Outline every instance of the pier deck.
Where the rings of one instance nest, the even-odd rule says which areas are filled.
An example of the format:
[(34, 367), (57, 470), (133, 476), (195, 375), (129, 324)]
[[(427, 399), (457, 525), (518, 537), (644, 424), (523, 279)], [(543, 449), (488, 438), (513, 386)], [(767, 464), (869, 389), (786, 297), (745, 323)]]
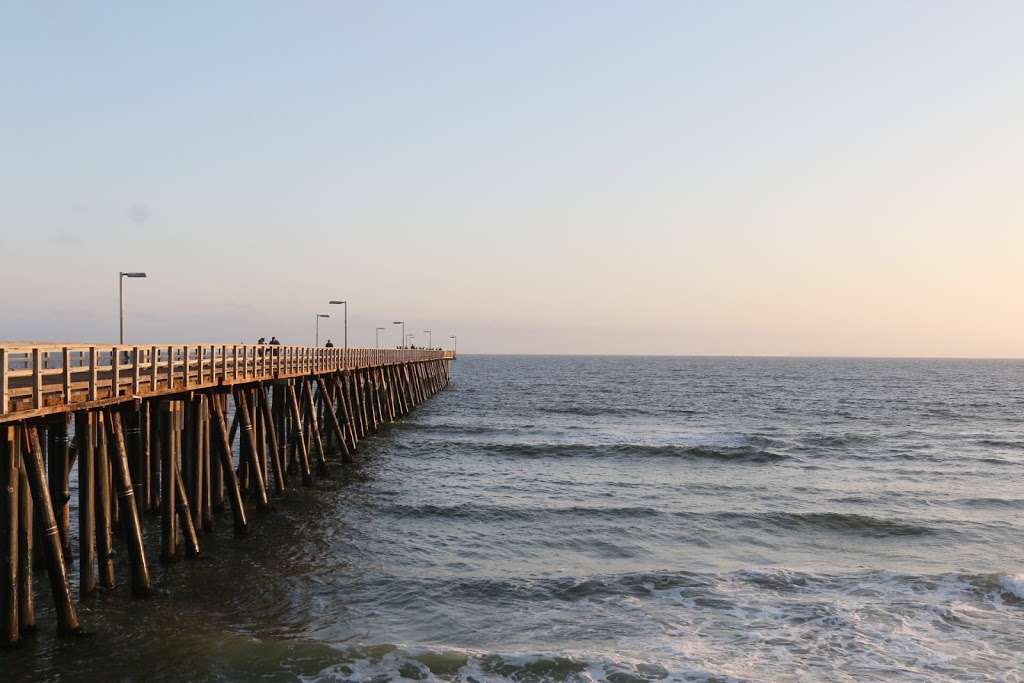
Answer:
[[(81, 629), (69, 576), (77, 568), (80, 599), (115, 586), (114, 543), (125, 545), (130, 567), (129, 586), (136, 597), (151, 594), (150, 563), (143, 540), (146, 514), (159, 519), (161, 563), (202, 554), (202, 538), (229, 509), (236, 534), (250, 531), (250, 510), (272, 510), (270, 500), (298, 481), (307, 486), (336, 466), (358, 467), (358, 443), (448, 385), (452, 352), (423, 349), (373, 349), (231, 344), (91, 345), (29, 345), (0, 343), (0, 642), (15, 643), (36, 625), (32, 573), (42, 570), (48, 575), (59, 633), (73, 633)], [(74, 534), (70, 516), (72, 498), (77, 496), (78, 524)], [(71, 469), (77, 468), (77, 485), (71, 486)]]

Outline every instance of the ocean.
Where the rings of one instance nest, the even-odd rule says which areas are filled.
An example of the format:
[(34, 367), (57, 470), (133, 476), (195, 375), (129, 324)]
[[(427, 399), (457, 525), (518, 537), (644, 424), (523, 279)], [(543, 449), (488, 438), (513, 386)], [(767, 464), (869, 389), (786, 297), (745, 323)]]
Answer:
[[(155, 597), (132, 601), (125, 586), (82, 605), (80, 615), (91, 635), (70, 640), (56, 638), (45, 581), (39, 581), (40, 630), (16, 650), (0, 652), (3, 680), (188, 680), (723, 681), (1021, 681), (1024, 664), (1024, 361), (657, 357), (461, 356), (453, 365), (453, 384), (402, 421), (361, 444), (361, 466), (277, 500), (273, 513), (255, 515), (250, 538), (233, 539), (229, 513), (220, 516), (199, 560), (154, 567)], [(155, 558), (158, 529), (150, 519), (145, 530)], [(124, 552), (117, 558), (119, 581), (128, 576)]]

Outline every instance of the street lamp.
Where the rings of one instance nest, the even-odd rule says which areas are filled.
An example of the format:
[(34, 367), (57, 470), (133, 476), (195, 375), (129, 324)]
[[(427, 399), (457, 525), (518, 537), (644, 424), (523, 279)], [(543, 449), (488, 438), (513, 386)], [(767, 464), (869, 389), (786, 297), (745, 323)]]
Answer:
[(143, 272), (119, 272), (119, 343), (124, 344), (124, 332), (123, 328), (124, 318), (123, 291), (123, 282), (124, 278), (145, 278), (148, 276)]
[(331, 300), (328, 304), (337, 304), (344, 305), (344, 347), (347, 352), (347, 300)]
[(399, 348), (404, 348), (402, 346), (405, 342), (405, 321), (394, 321), (393, 324), (402, 326), (402, 336), (400, 342)]
[(453, 340), (453, 355), (457, 356), (457, 336), (452, 334), (449, 338)]
[(380, 333), (386, 329), (385, 327), (375, 327), (375, 348), (380, 348)]
[(432, 348), (432, 331), (430, 330), (424, 330), (424, 333), (428, 334), (428, 348)]
[(319, 347), (319, 320), (322, 318), (328, 318), (331, 316), (328, 314), (315, 314), (316, 330), (316, 334), (315, 339), (316, 341), (315, 346)]

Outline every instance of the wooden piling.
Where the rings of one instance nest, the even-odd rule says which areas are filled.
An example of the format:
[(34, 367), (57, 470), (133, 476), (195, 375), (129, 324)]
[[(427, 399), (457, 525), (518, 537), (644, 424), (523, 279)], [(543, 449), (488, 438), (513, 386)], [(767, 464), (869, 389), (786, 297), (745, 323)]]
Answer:
[(18, 449), (15, 441), (16, 429), (12, 426), (0, 427), (0, 644), (13, 644), (20, 640), (20, 627), (18, 611), (18, 563), (19, 462)]
[(195, 527), (187, 493), (183, 484), (181, 472), (177, 470), (174, 473), (176, 493), (177, 513), (180, 521), (185, 548), (186, 556), (192, 558), (199, 557), (200, 549), (197, 532)]
[(47, 485), (45, 467), (37, 432), (33, 429), (26, 429), (24, 433), (25, 439), (23, 449), (29, 485), (32, 495), (36, 514), (40, 521), (44, 555), (47, 566), (53, 600), (58, 623), (58, 633), (69, 634), (79, 631), (80, 626), (71, 596), (70, 587), (57, 524)]
[(392, 391), (392, 387), (388, 376), (386, 367), (380, 367), (378, 371), (383, 390), (387, 415), (389, 421), (394, 422), (396, 418), (394, 399)]
[(136, 445), (134, 461), (135, 465), (132, 482), (136, 482), (136, 501), (140, 513), (144, 513), (150, 510), (150, 487), (151, 483), (150, 454), (149, 403), (143, 401), (136, 412), (137, 420)]
[(22, 450), (22, 434), (33, 427), (15, 427), (15, 445), (19, 453), (17, 458), (19, 470), (18, 499), (19, 506), (18, 523), (18, 615), (21, 633), (24, 634), (35, 629), (36, 623), (33, 584), (33, 560), (35, 532), (34, 509), (33, 497), (29, 484), (24, 454)]
[(365, 370), (360, 369), (357, 373), (357, 379), (358, 393), (360, 409), (365, 427), (365, 432), (367, 435), (375, 433), (376, 429), (372, 416), (372, 410), (369, 399), (369, 389), (366, 377)]
[[(225, 508), (225, 478), (220, 458), (218, 457), (219, 449), (218, 415), (223, 415), (223, 394), (209, 393), (208, 397), (209, 409), (209, 419), (211, 430), (211, 498), (213, 508), (219, 511)], [(230, 451), (227, 459), (230, 463)]]
[(333, 402), (329, 394), (325, 389), (329, 386), (325, 381), (323, 377), (318, 377), (317, 382), (319, 390), (325, 401), (325, 413), (332, 428), (335, 437), (339, 444), (343, 459), (343, 464), (347, 465), (351, 464), (351, 453), (346, 442), (345, 436), (339, 423), (336, 410)]
[(158, 512), (160, 505), (160, 497), (162, 490), (161, 481), (162, 467), (161, 463), (164, 444), (161, 437), (162, 431), (162, 421), (159, 403), (154, 400), (148, 400), (146, 403), (149, 420), (149, 479), (147, 487), (146, 511), (150, 513)]
[(78, 486), (79, 580), (79, 591), (80, 599), (88, 597), (96, 591), (97, 583), (96, 577), (95, 506), (95, 433), (93, 415), (87, 411), (80, 411), (75, 414), (75, 432), (78, 455)]
[(282, 456), (278, 443), (277, 424), (267, 400), (265, 389), (261, 387), (259, 391), (259, 408), (263, 416), (263, 421), (266, 429), (272, 467), (274, 472), (275, 490), (279, 494), (284, 492), (285, 488), (284, 471)]
[(97, 566), (99, 585), (106, 589), (114, 589), (115, 583), (111, 523), (111, 489), (109, 472), (110, 447), (106, 432), (104, 415), (96, 412), (98, 444), (95, 453), (95, 529)]
[(297, 447), (302, 475), (303, 481), (303, 485), (307, 486), (312, 484), (312, 477), (311, 466), (308, 451), (305, 440), (302, 434), (302, 421), (294, 385), (289, 385), (288, 389), (289, 399), (289, 405), (291, 412), (294, 432), (297, 436)]
[(174, 402), (167, 401), (162, 404), (160, 412), (164, 428), (164, 442), (161, 456), (161, 557), (161, 561), (167, 563), (177, 559), (177, 549), (176, 490), (176, 474), (178, 470), (178, 459), (176, 413)]
[(338, 401), (341, 414), (343, 416), (344, 426), (349, 439), (350, 447), (353, 453), (357, 451), (358, 441), (357, 431), (353, 422), (353, 418), (344, 384), (344, 373), (335, 373), (334, 380), (337, 390)]
[(205, 534), (213, 530), (213, 475), (214, 465), (211, 449), (210, 399), (203, 395), (200, 408), (201, 431), (202, 435), (201, 442), (201, 455), (203, 463), (203, 478), (201, 483), (203, 508), (201, 516), (201, 528)]
[(328, 472), (328, 467), (323, 437), (317, 417), (317, 410), (314, 404), (313, 399), (312, 387), (308, 381), (303, 381), (303, 392), (307, 402), (307, 407), (310, 417), (310, 429), (313, 436), (313, 441), (316, 447), (318, 455), (318, 476), (327, 476)]
[(200, 393), (193, 396), (195, 427), (194, 425), (195, 439), (194, 452), (195, 458), (194, 462), (192, 488), (194, 492), (194, 498), (190, 498), (192, 523), (198, 535), (203, 533), (202, 526), (204, 491), (205, 466), (202, 442), (203, 433), (202, 409), (204, 398)]
[(380, 426), (390, 421), (386, 406), (383, 383), (379, 368), (372, 368), (368, 371), (372, 381), (376, 408), (377, 408), (378, 422)]
[[(198, 442), (198, 421), (196, 400), (194, 395), (186, 397), (182, 404), (182, 444), (180, 456), (180, 477), (184, 483), (184, 488), (187, 498), (192, 501), (196, 500), (198, 494), (197, 487), (199, 471), (198, 466), (197, 446)], [(178, 510), (181, 506), (181, 501), (178, 499)]]
[(222, 479), (227, 490), (227, 496), (233, 513), (235, 533), (239, 535), (246, 533), (248, 529), (248, 523), (238, 481), (235, 474), (229, 437), (229, 431), (227, 426), (222, 403), (215, 394), (210, 393), (210, 402), (214, 411), (212, 422), (216, 433), (215, 444), (219, 460)]
[(262, 479), (269, 498), (270, 486), (269, 464), (267, 450), (267, 440), (263, 416), (258, 404), (259, 400), (259, 391), (254, 387), (246, 391), (246, 402), (250, 409), (250, 416), (252, 421), (256, 458)]
[(358, 371), (355, 371), (348, 376), (349, 382), (350, 395), (360, 438), (366, 438), (369, 433), (368, 422), (366, 418), (365, 405), (365, 401), (363, 400), (361, 383)]
[(373, 432), (378, 432), (383, 421), (379, 400), (378, 389), (374, 372), (372, 368), (364, 370), (365, 383), (367, 388), (368, 403), (370, 411), (371, 421), (373, 425)]
[(53, 506), (63, 557), (69, 568), (71, 563), (69, 466), (70, 454), (66, 414), (62, 414), (55, 419), (51, 420), (47, 428), (48, 456), (47, 476), (49, 492)]
[(237, 391), (235, 395), (236, 405), (236, 410), (240, 420), (240, 431), (242, 438), (242, 452), (243, 458), (248, 458), (249, 470), (256, 496), (256, 510), (261, 511), (268, 509), (268, 501), (265, 483), (260, 465), (261, 456), (258, 450), (258, 445), (254, 435), (254, 431), (251, 420), (251, 416), (244, 391)]
[(287, 485), (289, 470), (287, 427), (287, 418), (288, 412), (285, 406), (285, 383), (277, 380), (273, 383), (272, 394), (272, 413), (274, 418), (275, 430), (279, 450), (278, 454), (279, 464), (281, 468), (282, 484)]
[(389, 369), (392, 380), (393, 389), (396, 402), (397, 414), (398, 417), (404, 417), (408, 412), (404, 394), (404, 384), (401, 379), (399, 367), (393, 364)]
[(123, 534), (129, 547), (129, 555), (132, 571), (132, 591), (135, 596), (141, 597), (151, 594), (151, 584), (143, 541), (141, 523), (138, 508), (135, 501), (121, 416), (118, 412), (108, 409), (105, 414), (108, 431), (108, 441), (114, 445), (113, 463), (124, 530)]

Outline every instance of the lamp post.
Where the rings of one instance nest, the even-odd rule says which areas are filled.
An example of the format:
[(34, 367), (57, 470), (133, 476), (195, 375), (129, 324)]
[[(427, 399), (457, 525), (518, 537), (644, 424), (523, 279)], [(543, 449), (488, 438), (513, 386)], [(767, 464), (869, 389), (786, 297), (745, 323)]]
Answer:
[(119, 272), (119, 343), (124, 345), (124, 316), (123, 293), (123, 284), (124, 278), (145, 278), (148, 276), (143, 272)]
[(405, 341), (405, 321), (394, 321), (393, 324), (402, 326), (402, 336), (400, 342), (399, 348), (403, 348)]
[(428, 348), (432, 348), (432, 331), (430, 330), (424, 330), (424, 333), (428, 335)]
[(343, 339), (344, 348), (347, 352), (347, 300), (332, 300), (328, 302), (331, 304), (344, 305), (344, 341)]
[(380, 333), (386, 329), (385, 327), (375, 327), (375, 348), (380, 348)]
[(319, 347), (319, 320), (322, 318), (328, 318), (331, 316), (328, 314), (316, 314), (315, 319), (316, 327), (315, 346)]
[(457, 357), (457, 336), (452, 334), (449, 338), (453, 340), (453, 355)]

